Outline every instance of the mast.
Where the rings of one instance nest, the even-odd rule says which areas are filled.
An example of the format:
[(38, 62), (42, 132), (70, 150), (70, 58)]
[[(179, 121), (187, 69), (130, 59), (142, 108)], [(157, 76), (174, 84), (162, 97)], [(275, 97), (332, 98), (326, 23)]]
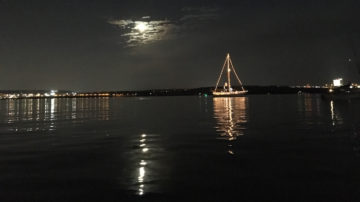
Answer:
[(231, 68), (230, 70), (230, 56), (228, 52), (227, 56), (227, 60), (226, 58), (227, 62), (227, 72), (228, 86), (228, 92), (232, 91), (231, 90), (230, 77)]
[[(227, 92), (231, 92), (231, 72), (232, 70), (236, 77), (241, 87), (242, 91), (246, 91), (247, 92), (243, 87), (242, 83), (238, 76), (234, 67), (231, 60), (230, 55), (228, 52), (227, 55), (222, 67), (221, 71), (219, 76), (215, 87), (214, 92), (216, 92), (218, 88), (218, 85), (220, 81), (225, 70), (226, 67), (227, 69), (227, 80), (225, 83), (224, 88), (225, 92), (227, 90)], [(226, 87), (227, 85), (227, 88)]]

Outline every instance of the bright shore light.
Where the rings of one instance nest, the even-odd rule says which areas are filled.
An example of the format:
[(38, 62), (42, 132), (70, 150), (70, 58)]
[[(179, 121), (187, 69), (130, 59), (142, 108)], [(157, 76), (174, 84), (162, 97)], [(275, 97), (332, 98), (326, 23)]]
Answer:
[(343, 84), (343, 79), (342, 78), (338, 78), (333, 80), (333, 85), (336, 87), (342, 86)]
[(51, 90), (50, 92), (50, 96), (55, 96), (57, 92), (57, 90)]

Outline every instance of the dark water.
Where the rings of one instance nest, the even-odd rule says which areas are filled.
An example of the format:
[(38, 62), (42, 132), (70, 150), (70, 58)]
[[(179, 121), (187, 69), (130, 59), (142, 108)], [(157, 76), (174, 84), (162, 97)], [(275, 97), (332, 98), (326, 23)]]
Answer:
[(323, 101), (319, 96), (309, 95), (259, 95), (239, 98), (170, 97), (55, 99), (0, 100), (0, 201), (6, 201), (360, 201), (360, 101)]

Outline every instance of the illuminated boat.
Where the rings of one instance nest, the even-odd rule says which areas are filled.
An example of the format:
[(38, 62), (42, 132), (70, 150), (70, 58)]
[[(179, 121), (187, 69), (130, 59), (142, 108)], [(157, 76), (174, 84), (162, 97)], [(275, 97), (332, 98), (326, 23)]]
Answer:
[[(244, 89), (244, 88), (241, 81), (238, 76), (232, 63), (229, 52), (227, 55), (223, 66), (219, 77), (217, 81), (216, 86), (212, 93), (213, 93), (213, 96), (218, 97), (233, 97), (244, 96), (248, 91)], [(231, 86), (231, 72), (233, 72), (235, 76), (239, 83), (241, 90), (234, 90)], [(223, 88), (224, 89), (218, 89), (218, 86), (225, 68), (227, 69), (227, 80), (224, 85)]]

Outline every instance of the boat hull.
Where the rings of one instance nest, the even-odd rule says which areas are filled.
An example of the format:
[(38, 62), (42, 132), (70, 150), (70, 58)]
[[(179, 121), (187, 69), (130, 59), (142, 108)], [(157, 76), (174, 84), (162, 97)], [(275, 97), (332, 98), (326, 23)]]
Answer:
[(216, 97), (239, 97), (244, 96), (246, 95), (248, 91), (241, 91), (225, 92), (219, 92), (213, 91), (213, 96)]

